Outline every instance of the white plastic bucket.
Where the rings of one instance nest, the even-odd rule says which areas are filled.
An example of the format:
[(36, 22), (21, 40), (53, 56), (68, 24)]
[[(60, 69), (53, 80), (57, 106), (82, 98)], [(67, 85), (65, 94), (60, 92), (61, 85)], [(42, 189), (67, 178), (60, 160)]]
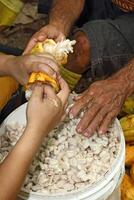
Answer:
[[(122, 177), (124, 173), (125, 153), (125, 141), (124, 137), (119, 121), (116, 119), (114, 123), (114, 127), (118, 137), (120, 141), (120, 148), (116, 159), (109, 170), (104, 176), (101, 180), (96, 183), (91, 187), (85, 187), (84, 189), (80, 189), (76, 191), (70, 192), (63, 195), (64, 194), (55, 194), (47, 196), (47, 195), (40, 193), (36, 193), (32, 192), (28, 195), (25, 191), (21, 191), (19, 195), (19, 199), (28, 200), (107, 200), (119, 185), (121, 181)], [(14, 122), (18, 122), (24, 124), (26, 123), (26, 119), (25, 115), (26, 109), (26, 104), (24, 104), (17, 109), (6, 118), (1, 127), (0, 132), (4, 134), (5, 125)], [(119, 199), (114, 199), (117, 200)]]

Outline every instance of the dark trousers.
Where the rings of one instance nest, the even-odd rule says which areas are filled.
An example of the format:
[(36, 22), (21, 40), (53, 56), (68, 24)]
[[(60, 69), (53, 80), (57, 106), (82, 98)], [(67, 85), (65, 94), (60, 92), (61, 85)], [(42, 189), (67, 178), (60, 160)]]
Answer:
[[(93, 80), (106, 77), (114, 73), (123, 67), (130, 59), (134, 57), (134, 13), (128, 13), (124, 12), (114, 5), (111, 0), (85, 0), (85, 5), (80, 17), (75, 24), (80, 28), (80, 30), (84, 31), (89, 39), (91, 47), (91, 65), (87, 69), (86, 76)], [(40, 10), (40, 4), (46, 13), (48, 13), (51, 6), (52, 0), (39, 0), (39, 12)], [(44, 5), (47, 1), (47, 7)]]

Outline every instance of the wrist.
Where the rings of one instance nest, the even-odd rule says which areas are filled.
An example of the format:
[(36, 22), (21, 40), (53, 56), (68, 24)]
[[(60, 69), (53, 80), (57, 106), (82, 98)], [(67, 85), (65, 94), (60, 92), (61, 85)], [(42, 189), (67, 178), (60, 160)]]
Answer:
[(43, 136), (47, 135), (48, 131), (47, 130), (47, 126), (45, 129), (44, 125), (42, 129), (42, 125), (41, 127), (40, 122), (39, 124), (37, 123), (28, 122), (26, 127), (26, 131), (36, 135), (36, 134), (42, 136)]
[(11, 63), (12, 59), (16, 56), (8, 55), (1, 55), (0, 58), (1, 62), (0, 73), (2, 76), (12, 76), (12, 72), (11, 74), (13, 65), (12, 63), (11, 65), (12, 61)]
[(124, 77), (120, 74), (116, 74), (114, 75), (109, 78), (110, 80), (115, 82), (116, 86), (115, 87), (120, 90), (122, 94), (125, 94), (123, 95), (127, 97), (128, 89), (128, 83), (126, 83)]
[(56, 27), (57, 29), (58, 30), (62, 33), (67, 37), (68, 33), (69, 33), (70, 27), (69, 25), (65, 24), (64, 23), (62, 20), (60, 21), (61, 20), (57, 21), (49, 20), (49, 25)]
[(122, 89), (123, 89), (126, 95), (126, 97), (130, 96), (134, 91), (134, 59), (130, 61), (126, 66), (126, 67), (123, 68), (111, 77), (112, 79), (113, 77), (116, 81), (120, 82), (121, 86), (122, 84)]

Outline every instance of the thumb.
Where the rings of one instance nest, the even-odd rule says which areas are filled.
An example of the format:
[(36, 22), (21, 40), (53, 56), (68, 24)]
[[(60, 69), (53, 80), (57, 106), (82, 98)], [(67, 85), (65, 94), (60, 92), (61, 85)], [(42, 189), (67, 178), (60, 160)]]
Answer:
[(63, 78), (60, 78), (59, 81), (61, 89), (59, 93), (57, 95), (60, 99), (61, 100), (63, 105), (65, 105), (68, 99), (70, 91), (67, 82), (66, 84), (66, 80), (65, 82)]
[(47, 37), (47, 35), (42, 33), (42, 35), (41, 33), (38, 37), (38, 41), (41, 42), (45, 41)]
[(54, 90), (51, 86), (47, 85), (45, 85), (44, 88), (44, 92), (48, 98), (56, 99), (57, 97)]
[(29, 99), (38, 98), (41, 102), (43, 98), (43, 86), (39, 84), (36, 84), (33, 88), (31, 98)]
[(57, 42), (59, 42), (64, 40), (65, 39), (65, 35), (62, 33), (61, 32), (57, 38), (55, 38), (56, 43)]
[(30, 53), (30, 52), (35, 45), (36, 45), (37, 41), (37, 39), (33, 37), (32, 39), (31, 37), (31, 39), (28, 43), (23, 53), (23, 55)]

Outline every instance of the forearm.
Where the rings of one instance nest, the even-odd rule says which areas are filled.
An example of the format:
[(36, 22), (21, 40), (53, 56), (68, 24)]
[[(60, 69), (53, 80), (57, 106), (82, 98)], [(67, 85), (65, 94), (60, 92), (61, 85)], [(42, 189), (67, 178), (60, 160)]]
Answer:
[(13, 149), (9, 154), (5, 160), (3, 162), (0, 167), (0, 199), (3, 200), (12, 200), (16, 199), (17, 195), (18, 194), (20, 189), (28, 170), (30, 165), (32, 161), (34, 156), (39, 148), (44, 136), (44, 133), (42, 133), (42, 134), (34, 129), (27, 127), (23, 135)]
[(9, 55), (5, 55), (1, 54), (0, 57), (0, 76), (10, 76), (11, 69), (12, 65), (11, 67), (8, 61), (11, 60), (9, 59), (15, 56)]
[(62, 32), (67, 36), (71, 28), (74, 23), (78, 18), (83, 9), (85, 0), (53, 0), (53, 2), (49, 17), (49, 23), (57, 26), (61, 32)]
[(121, 81), (123, 83), (122, 87), (125, 87), (127, 91), (127, 97), (131, 95), (134, 91), (134, 59), (133, 59), (127, 64), (126, 65), (126, 66), (111, 77), (112, 78), (114, 78)]
[(30, 3), (32, 1), (28, 0), (20, 0), (25, 3)]

